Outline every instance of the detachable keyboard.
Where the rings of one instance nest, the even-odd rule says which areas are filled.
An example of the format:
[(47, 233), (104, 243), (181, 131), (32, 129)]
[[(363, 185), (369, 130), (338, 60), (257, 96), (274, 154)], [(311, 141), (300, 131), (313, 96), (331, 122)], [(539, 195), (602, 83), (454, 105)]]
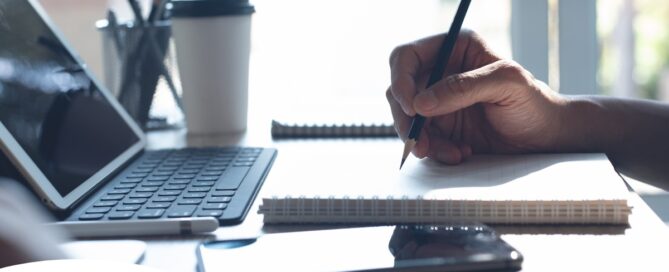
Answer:
[(95, 197), (84, 204), (81, 210), (73, 214), (68, 220), (114, 220), (172, 218), (199, 216), (208, 216), (217, 218), (222, 225), (236, 224), (242, 222), (248, 211), (270, 168), (276, 154), (276, 149), (264, 148), (231, 147), (233, 148), (192, 148), (169, 150), (148, 151), (101, 190)]

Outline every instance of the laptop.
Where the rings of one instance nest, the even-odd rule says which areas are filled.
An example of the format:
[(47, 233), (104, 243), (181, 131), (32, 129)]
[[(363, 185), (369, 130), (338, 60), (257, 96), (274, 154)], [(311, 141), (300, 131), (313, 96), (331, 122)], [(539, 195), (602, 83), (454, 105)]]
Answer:
[(216, 217), (221, 225), (230, 225), (242, 222), (271, 167), (277, 151), (271, 148), (233, 147), (190, 148), (146, 151), (146, 138), (140, 128), (105, 88), (100, 85), (80, 59), (63, 40), (36, 1), (16, 0), (1, 0), (0, 5), (0, 148), (45, 204), (65, 221), (133, 220), (196, 217)]

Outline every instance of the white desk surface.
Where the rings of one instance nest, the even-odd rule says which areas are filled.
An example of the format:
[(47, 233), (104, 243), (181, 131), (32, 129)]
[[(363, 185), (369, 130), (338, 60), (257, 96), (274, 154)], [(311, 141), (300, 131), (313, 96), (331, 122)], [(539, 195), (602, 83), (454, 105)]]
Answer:
[[(666, 271), (669, 266), (664, 249), (669, 242), (669, 232), (665, 225), (636, 194), (630, 192), (633, 209), (628, 228), (607, 226), (539, 227), (497, 227), (503, 238), (519, 250), (525, 257), (523, 271)], [(361, 180), (374, 177), (374, 173), (367, 168), (376, 153), (396, 153), (399, 161), (402, 145), (399, 140), (390, 139), (346, 140), (341, 139), (321, 140), (292, 140), (272, 141), (269, 135), (269, 121), (250, 126), (248, 132), (238, 135), (215, 137), (187, 137), (185, 131), (174, 131), (154, 132), (149, 135), (150, 148), (217, 145), (242, 145), (276, 147), (279, 151), (275, 163), (258, 197), (272, 195), (273, 188), (291, 186), (291, 180), (302, 179), (312, 179), (317, 183), (320, 175), (340, 176), (344, 177), (352, 171), (359, 174)], [(257, 200), (244, 222), (239, 226), (221, 227), (210, 236), (170, 237), (155, 237), (142, 239), (149, 243), (143, 264), (167, 271), (195, 271), (196, 261), (195, 249), (199, 241), (212, 238), (224, 239), (253, 237), (265, 233), (292, 231), (317, 228), (302, 226), (279, 226), (263, 227), (261, 216), (257, 214)], [(304, 163), (304, 156), (308, 156), (310, 163)], [(300, 193), (299, 188), (295, 188), (296, 195)]]

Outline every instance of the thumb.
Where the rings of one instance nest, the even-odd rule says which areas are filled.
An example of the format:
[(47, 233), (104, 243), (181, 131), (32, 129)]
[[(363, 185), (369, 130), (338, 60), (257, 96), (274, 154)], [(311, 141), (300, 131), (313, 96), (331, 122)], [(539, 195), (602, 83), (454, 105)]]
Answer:
[(480, 102), (487, 103), (501, 103), (507, 100), (519, 90), (528, 89), (533, 82), (532, 75), (516, 63), (512, 61), (501, 60), (474, 70), (459, 74), (455, 74), (437, 82), (427, 89), (419, 93), (414, 99), (414, 107), (417, 112), (422, 115), (428, 117), (448, 114)]

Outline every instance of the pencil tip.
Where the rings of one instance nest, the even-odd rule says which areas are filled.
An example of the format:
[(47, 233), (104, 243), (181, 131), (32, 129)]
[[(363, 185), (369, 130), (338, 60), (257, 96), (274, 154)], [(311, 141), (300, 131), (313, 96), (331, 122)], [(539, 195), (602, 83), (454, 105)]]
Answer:
[(400, 166), (400, 170), (401, 170), (403, 165), (405, 162), (411, 151), (415, 145), (416, 144), (415, 140), (411, 140), (411, 139), (405, 142), (402, 158)]

